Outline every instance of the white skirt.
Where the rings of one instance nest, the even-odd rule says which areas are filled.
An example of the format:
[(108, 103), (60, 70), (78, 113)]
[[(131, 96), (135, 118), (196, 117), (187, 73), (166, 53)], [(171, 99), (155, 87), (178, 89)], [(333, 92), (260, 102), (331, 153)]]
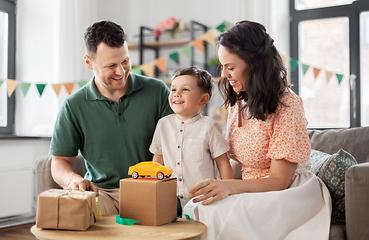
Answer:
[(297, 170), (291, 185), (287, 190), (258, 193), (247, 193), (231, 195), (224, 199), (206, 206), (191, 201), (183, 208), (183, 213), (190, 215), (191, 219), (199, 221), (205, 224), (208, 229), (201, 239), (215, 240), (238, 239), (249, 239), (254, 240), (258, 239), (305, 240), (310, 240), (329, 239), (331, 212), (331, 198), (328, 189), (322, 181), (309, 171), (299, 168)]

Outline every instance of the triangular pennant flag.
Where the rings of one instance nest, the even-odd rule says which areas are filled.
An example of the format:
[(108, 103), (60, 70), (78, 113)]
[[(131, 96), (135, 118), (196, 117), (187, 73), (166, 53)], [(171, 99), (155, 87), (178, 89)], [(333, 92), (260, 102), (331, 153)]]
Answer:
[(140, 66), (142, 71), (143, 71), (146, 76), (150, 77), (154, 77), (154, 65), (151, 63), (146, 63), (148, 64), (144, 64)]
[(46, 84), (36, 84), (36, 87), (40, 95), (41, 96), (46, 86)]
[(293, 72), (296, 68), (298, 65), (298, 61), (296, 59), (292, 59), (291, 57), (290, 62), (290, 71)]
[(191, 45), (195, 48), (202, 52), (203, 53), (205, 53), (204, 41), (201, 39), (199, 38), (194, 39), (192, 42), (191, 40)]
[(22, 91), (24, 96), (26, 96), (27, 93), (30, 87), (31, 83), (27, 83), (21, 82), (20, 85)]
[(69, 95), (71, 95), (74, 85), (74, 83), (65, 83), (64, 86), (66, 89)]
[(78, 87), (81, 88), (88, 83), (86, 82), (88, 81), (80, 81), (78, 82), (77, 83)]
[(13, 93), (18, 84), (19, 83), (15, 80), (9, 79), (6, 80), (7, 89), (8, 97), (10, 97)]
[(343, 76), (342, 74), (336, 74), (337, 80), (338, 80), (338, 84), (340, 84), (342, 80)]
[(219, 31), (220, 32), (224, 32), (226, 29), (224, 23), (222, 23), (218, 25), (215, 29)]
[(230, 28), (232, 24), (226, 21), (224, 23), (225, 28), (228, 29)]
[(59, 96), (59, 95), (61, 88), (62, 84), (52, 84), (52, 86), (57, 96)]
[(202, 35), (204, 41), (205, 41), (210, 44), (215, 44), (216, 42), (216, 37), (215, 37), (213, 32), (212, 30), (208, 30), (207, 32)]
[(307, 71), (310, 67), (309, 65), (303, 64), (302, 65), (303, 75), (305, 75)]
[(313, 67), (313, 69), (315, 80), (319, 74), (321, 70), (322, 69), (320, 69)]
[(137, 75), (141, 75), (142, 73), (141, 69), (138, 67), (135, 66), (131, 68), (131, 72), (137, 74)]
[(159, 58), (158, 57), (155, 61), (155, 64), (160, 70), (161, 71), (165, 74), (167, 73), (166, 62), (166, 57), (164, 56)]
[(333, 74), (332, 72), (328, 71), (326, 71), (326, 79), (328, 83), (331, 78)]
[(191, 47), (191, 45), (190, 44), (186, 44), (186, 45), (180, 48), (179, 50), (187, 56), (190, 57), (192, 56)]
[(175, 52), (171, 54), (170, 53), (169, 58), (173, 61), (178, 65), (179, 63), (179, 56), (178, 52)]
[(216, 27), (216, 30), (220, 31), (218, 32), (223, 32), (230, 28), (231, 24), (227, 22), (224, 22), (222, 23)]

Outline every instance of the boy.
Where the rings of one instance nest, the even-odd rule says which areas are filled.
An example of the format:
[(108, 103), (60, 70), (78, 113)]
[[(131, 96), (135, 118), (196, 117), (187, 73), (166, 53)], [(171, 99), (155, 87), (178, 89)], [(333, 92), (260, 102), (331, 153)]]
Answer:
[(201, 115), (200, 111), (207, 103), (211, 97), (212, 91), (212, 76), (206, 71), (195, 67), (191, 67), (178, 71), (172, 78), (171, 92), (168, 99), (170, 106), (175, 113), (171, 115), (164, 117), (158, 122), (150, 148), (150, 151), (154, 154), (153, 161), (173, 168), (173, 176), (177, 178), (177, 195), (180, 200), (182, 208), (189, 200), (188, 191), (191, 186), (199, 182), (209, 178), (215, 178), (214, 158), (222, 179), (233, 179), (233, 173), (226, 153), (229, 149), (229, 146), (222, 134), (222, 128), (216, 121), (208, 117)]

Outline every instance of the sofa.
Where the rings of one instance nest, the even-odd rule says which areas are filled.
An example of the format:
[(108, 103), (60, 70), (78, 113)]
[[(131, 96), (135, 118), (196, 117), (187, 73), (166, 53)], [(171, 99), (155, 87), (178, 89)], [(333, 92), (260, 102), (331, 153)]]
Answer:
[[(331, 159), (343, 151), (354, 158), (355, 163), (351, 162), (351, 166), (346, 169), (341, 180), (344, 185), (343, 198), (340, 195), (343, 205), (343, 209), (345, 216), (344, 223), (331, 225), (330, 234), (330, 239), (335, 240), (342, 240), (346, 239), (350, 240), (369, 239), (369, 127), (360, 127), (355, 128), (332, 130), (309, 130), (312, 152), (317, 153), (321, 152), (325, 154), (324, 161), (320, 161), (319, 175), (323, 172), (324, 168), (329, 168), (327, 159)], [(50, 169), (51, 159), (50, 155), (40, 156), (36, 161), (35, 173), (36, 181), (36, 193), (38, 194), (46, 190), (53, 188), (61, 188), (52, 180)], [(75, 171), (83, 176), (86, 171), (83, 156), (77, 156), (74, 166)]]
[[(369, 239), (369, 127), (358, 127), (356, 128), (329, 130), (309, 130), (309, 134), (312, 151), (315, 150), (330, 154), (335, 154), (342, 149), (351, 154), (355, 159), (357, 163), (349, 167), (345, 173), (344, 179), (345, 217), (345, 224), (331, 224), (330, 239), (336, 240), (342, 240), (346, 239), (350, 240)], [(332, 211), (334, 211), (334, 205)]]

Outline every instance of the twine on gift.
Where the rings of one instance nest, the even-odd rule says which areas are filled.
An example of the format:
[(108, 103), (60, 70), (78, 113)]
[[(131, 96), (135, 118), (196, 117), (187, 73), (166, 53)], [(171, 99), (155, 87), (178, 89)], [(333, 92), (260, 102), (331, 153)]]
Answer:
[[(77, 198), (73, 197), (72, 194), (71, 189), (64, 189), (64, 192), (59, 195), (58, 194), (57, 201), (57, 208), (56, 217), (57, 215), (56, 224), (56, 229), (59, 230), (59, 203), (60, 197), (67, 195), (71, 198), (76, 200)], [(89, 211), (90, 220), (92, 215), (95, 223), (96, 221), (95, 214), (93, 212), (90, 205), (87, 200), (88, 199), (84, 199)], [(76, 194), (80, 194), (82, 193), (77, 191), (73, 193)], [(50, 192), (54, 192), (55, 189), (51, 189)]]

